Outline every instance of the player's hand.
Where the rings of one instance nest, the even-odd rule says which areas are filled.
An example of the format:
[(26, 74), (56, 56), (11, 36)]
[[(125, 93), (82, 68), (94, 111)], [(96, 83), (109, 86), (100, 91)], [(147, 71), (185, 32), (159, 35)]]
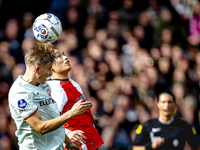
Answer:
[(99, 123), (99, 119), (95, 116), (93, 114), (93, 118), (94, 124), (98, 124)]
[(72, 143), (67, 144), (64, 144), (66, 149), (67, 150), (80, 150), (80, 148), (78, 146), (71, 142)]
[(73, 106), (70, 111), (71, 111), (73, 117), (74, 116), (79, 116), (80, 115), (89, 109), (93, 106), (92, 102), (90, 101), (83, 102), (83, 100), (81, 100), (79, 101), (73, 105)]
[(85, 143), (84, 139), (88, 139), (84, 136), (83, 132), (84, 134), (84, 132), (80, 130), (76, 130), (74, 131), (70, 131), (67, 135), (71, 141), (75, 144), (79, 143), (77, 144), (80, 145), (83, 143)]
[(161, 139), (158, 139), (153, 142), (152, 143), (151, 145), (152, 149), (155, 149), (159, 147), (164, 144), (165, 140), (164, 138), (159, 138)]

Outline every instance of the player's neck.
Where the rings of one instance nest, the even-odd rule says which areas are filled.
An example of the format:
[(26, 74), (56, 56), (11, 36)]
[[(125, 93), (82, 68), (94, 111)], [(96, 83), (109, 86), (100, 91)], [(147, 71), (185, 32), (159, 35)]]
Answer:
[(27, 67), (26, 71), (22, 78), (22, 79), (30, 84), (35, 85), (33, 86), (38, 86), (38, 84), (40, 84), (37, 79), (36, 76), (35, 71), (35, 67), (33, 66), (31, 67)]
[(34, 77), (30, 75), (29, 76), (26, 72), (23, 77), (22, 78), (22, 79), (30, 84), (35, 85), (33, 86), (38, 86), (39, 83), (35, 81)]
[(51, 79), (67, 79), (68, 78), (68, 74), (62, 75), (64, 74), (52, 74), (51, 77)]

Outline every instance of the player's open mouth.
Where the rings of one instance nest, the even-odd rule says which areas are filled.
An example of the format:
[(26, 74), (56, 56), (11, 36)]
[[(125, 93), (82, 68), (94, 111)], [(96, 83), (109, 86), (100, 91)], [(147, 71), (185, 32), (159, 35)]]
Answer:
[(68, 61), (64, 64), (66, 64), (70, 65), (70, 62)]

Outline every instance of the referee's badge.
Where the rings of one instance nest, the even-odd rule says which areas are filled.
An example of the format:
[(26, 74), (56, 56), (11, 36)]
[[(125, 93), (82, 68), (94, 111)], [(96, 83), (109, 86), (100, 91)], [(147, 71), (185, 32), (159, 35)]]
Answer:
[(18, 99), (18, 107), (22, 109), (25, 109), (27, 105), (27, 103), (24, 99), (20, 99), (19, 101)]

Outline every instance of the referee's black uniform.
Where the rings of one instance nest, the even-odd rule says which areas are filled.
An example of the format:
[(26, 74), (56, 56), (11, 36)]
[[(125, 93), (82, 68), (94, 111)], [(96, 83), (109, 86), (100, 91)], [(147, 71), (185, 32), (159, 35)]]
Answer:
[(178, 118), (174, 117), (172, 120), (164, 123), (160, 123), (159, 119), (152, 119), (139, 126), (136, 130), (136, 137), (134, 141), (132, 146), (129, 147), (130, 150), (132, 150), (133, 145), (137, 146), (141, 145), (145, 146), (147, 150), (152, 150), (151, 146), (151, 142), (152, 142), (157, 139), (163, 137), (165, 138), (165, 143), (155, 150), (183, 150), (185, 145), (186, 140), (187, 141), (189, 145), (194, 149), (192, 150), (197, 150), (199, 145), (199, 141), (195, 129), (184, 121)]

